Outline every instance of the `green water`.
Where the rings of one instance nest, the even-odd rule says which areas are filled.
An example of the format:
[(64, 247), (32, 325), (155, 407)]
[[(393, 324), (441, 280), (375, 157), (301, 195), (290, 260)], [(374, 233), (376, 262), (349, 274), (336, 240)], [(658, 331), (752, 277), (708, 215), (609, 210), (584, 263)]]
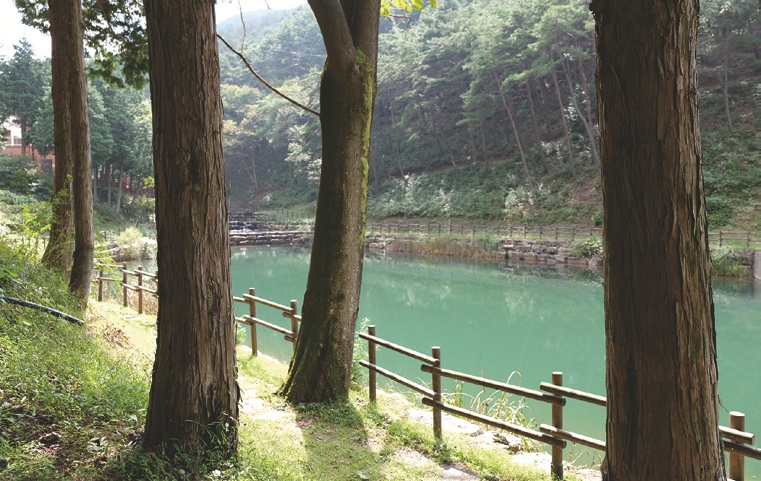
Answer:
[[(367, 254), (359, 316), (377, 325), (377, 336), (428, 354), (432, 346), (440, 346), (444, 368), (504, 381), (515, 371), (511, 381), (536, 390), (542, 381), (550, 381), (551, 371), (563, 371), (565, 386), (605, 395), (603, 297), (600, 272), (583, 269), (508, 264), (502, 261), (476, 263), (406, 256), (385, 257)], [(728, 410), (737, 410), (746, 413), (746, 430), (761, 434), (761, 361), (761, 286), (756, 282), (716, 279), (713, 285), (716, 308), (721, 423), (728, 426)], [(234, 293), (239, 296), (254, 286), (258, 295), (286, 305), (290, 299), (302, 300), (309, 263), (309, 252), (298, 248), (235, 248), (232, 255), (232, 276)], [(603, 408), (569, 400), (564, 417), (565, 428), (603, 440), (605, 412)], [(387, 350), (379, 350), (378, 364), (410, 378), (430, 382), (430, 377), (419, 370), (419, 363)], [(291, 357), (291, 345), (274, 332), (259, 328), (259, 351), (286, 361)], [(540, 423), (550, 423), (550, 406), (535, 402), (525, 413)], [(259, 306), (258, 317), (287, 326), (287, 322), (276, 312)], [(747, 460), (746, 475), (748, 479), (761, 479), (761, 462)], [(583, 448), (575, 447), (575, 453), (581, 462), (589, 460)], [(451, 390), (455, 384), (444, 379), (444, 388)], [(239, 306), (238, 315), (245, 314), (245, 306)]]

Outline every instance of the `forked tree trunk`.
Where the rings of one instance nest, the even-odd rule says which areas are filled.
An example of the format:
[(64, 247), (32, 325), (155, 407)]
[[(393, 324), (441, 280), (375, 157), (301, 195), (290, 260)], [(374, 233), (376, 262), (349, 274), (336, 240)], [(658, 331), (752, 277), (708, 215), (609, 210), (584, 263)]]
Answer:
[(236, 381), (235, 336), (230, 275), (229, 235), (222, 146), (222, 109), (219, 80), (219, 66), (213, 2), (145, 0), (149, 50), (158, 251), (158, 267), (161, 277), (158, 287), (157, 344), (150, 395), (146, 417), (144, 444), (152, 448), (168, 442), (171, 454), (176, 444), (219, 453), (222, 457), (234, 455), (237, 447), (238, 389)]
[(348, 398), (354, 337), (359, 302), (363, 260), (371, 126), (376, 87), (377, 42), (380, 5), (379, 0), (369, 0), (361, 2), (341, 2), (342, 8), (331, 8), (339, 2), (312, 0), (310, 3), (323, 35), (328, 57), (322, 77), (320, 95), (320, 118), (322, 130), (322, 163), (312, 252), (303, 309), (303, 321), (286, 382), (280, 391), (291, 403), (324, 402)]
[(605, 301), (607, 412), (607, 479), (616, 481), (667, 480), (725, 480), (718, 423), (716, 344), (702, 175), (697, 93), (696, 46), (698, 27), (698, 0), (594, 0), (591, 5), (596, 22), (598, 60), (597, 79), (602, 151), (602, 186), (604, 203)]

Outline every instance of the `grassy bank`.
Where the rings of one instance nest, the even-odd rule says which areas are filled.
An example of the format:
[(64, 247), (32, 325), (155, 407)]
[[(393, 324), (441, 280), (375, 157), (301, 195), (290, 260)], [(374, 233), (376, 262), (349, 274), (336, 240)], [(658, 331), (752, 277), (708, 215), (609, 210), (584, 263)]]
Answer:
[(41, 312), (0, 302), (0, 480), (27, 480), (73, 479), (80, 480), (318, 480), (445, 479), (446, 469), (460, 469), (482, 479), (519, 480), (550, 480), (549, 475), (515, 464), (508, 450), (485, 446), (472, 437), (445, 432), (445, 445), (432, 437), (430, 424), (419, 424), (409, 419), (416, 406), (399, 394), (381, 393), (377, 403), (369, 403), (361, 387), (352, 392), (350, 403), (321, 406), (288, 406), (274, 393), (283, 380), (287, 367), (264, 356), (254, 357), (243, 346), (239, 350), (239, 381), (242, 391), (239, 456), (230, 461), (202, 458), (186, 450), (170, 461), (159, 452), (145, 452), (140, 446), (149, 389), (152, 354), (155, 344), (155, 319), (113, 303), (92, 301), (86, 313), (80, 312), (61, 279), (38, 265), (28, 250), (8, 246), (0, 237), (0, 292), (63, 310), (86, 320), (85, 326), (78, 326)]

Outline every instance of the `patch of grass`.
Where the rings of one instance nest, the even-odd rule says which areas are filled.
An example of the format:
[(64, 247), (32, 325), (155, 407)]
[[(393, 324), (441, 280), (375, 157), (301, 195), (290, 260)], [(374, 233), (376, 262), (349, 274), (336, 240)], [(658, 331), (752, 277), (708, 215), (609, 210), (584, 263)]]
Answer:
[(713, 274), (717, 276), (742, 277), (747, 275), (747, 271), (740, 263), (740, 259), (734, 249), (725, 247), (711, 249), (711, 257), (713, 272)]
[[(114, 454), (136, 437), (144, 422), (144, 410), (148, 389), (148, 380), (144, 372), (134, 368), (132, 362), (100, 342), (101, 325), (77, 326), (39, 311), (8, 304), (0, 304), (0, 457), (6, 466), (0, 473), (4, 479), (60, 479), (64, 478), (93, 479)], [(82, 318), (78, 304), (59, 277), (43, 268), (29, 262), (19, 250), (0, 243), (0, 264), (5, 268), (0, 274), (0, 285), (4, 294), (49, 306)]]

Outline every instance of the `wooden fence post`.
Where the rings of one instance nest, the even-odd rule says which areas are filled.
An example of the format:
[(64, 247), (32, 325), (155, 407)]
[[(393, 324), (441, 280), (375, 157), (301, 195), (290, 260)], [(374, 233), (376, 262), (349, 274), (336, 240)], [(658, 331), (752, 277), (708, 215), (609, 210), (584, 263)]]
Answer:
[(127, 286), (128, 280), (128, 276), (126, 272), (127, 268), (127, 264), (125, 261), (122, 265), (123, 279), (122, 278), (123, 294), (123, 306), (127, 308), (128, 302), (128, 290)]
[[(370, 368), (368, 376), (369, 380), (369, 398), (370, 402), (376, 402), (376, 372)], [(376, 364), (376, 344), (372, 341), (368, 341), (368, 362), (375, 367)], [(372, 336), (376, 336), (376, 325), (368, 325), (368, 334)]]
[(555, 228), (555, 239), (557, 242), (558, 238), (559, 230), (557, 226)]
[(293, 334), (293, 350), (296, 351), (296, 341), (298, 337), (299, 329), (298, 322), (295, 317), (298, 313), (297, 304), (297, 300), (290, 300), (291, 314), (291, 330)]
[(571, 241), (572, 242), (574, 242), (575, 238), (575, 226), (572, 226)]
[[(552, 452), (551, 471), (554, 478), (561, 479), (563, 478), (563, 448), (552, 446)], [(558, 429), (563, 429), (563, 406), (556, 404), (552, 404), (552, 426)], [(552, 372), (552, 384), (558, 386), (563, 386), (563, 372)]]
[[(434, 437), (439, 441), (442, 437), (442, 416), (441, 409), (435, 406), (433, 408), (433, 425)], [(440, 403), (442, 399), (441, 390), (441, 379), (440, 374), (432, 373), (432, 388), (434, 392), (434, 401)], [(432, 349), (432, 357), (437, 361), (434, 367), (441, 368), (441, 355), (439, 346), (434, 346)]]
[(539, 238), (541, 241), (542, 237), (543, 231), (543, 228), (540, 224), (539, 229)]
[[(249, 321), (249, 329), (250, 341), (252, 352), (252, 356), (258, 356), (258, 344), (256, 328), (256, 323), (252, 321)], [(255, 319), (256, 315), (256, 302), (252, 300), (249, 300), (249, 316)], [(255, 288), (249, 288), (249, 296), (255, 296)]]
[(749, 249), (750, 245), (751, 238), (751, 234), (750, 231), (746, 231), (746, 249)]
[(101, 302), (103, 298), (103, 285), (104, 269), (100, 267), (99, 271), (98, 284), (98, 302)]
[(719, 234), (719, 247), (722, 247), (723, 241), (723, 233), (720, 229)]
[(143, 274), (142, 266), (138, 266), (136, 270), (137, 270), (137, 277), (138, 299), (138, 313), (141, 314), (143, 313), (143, 289), (142, 291), (143, 283), (143, 277), (142, 272)]
[[(731, 452), (729, 455), (729, 470), (728, 477), (735, 481), (744, 481), (744, 456)], [(729, 427), (741, 431), (745, 431), (745, 416), (742, 412), (733, 411), (729, 413), (730, 418), (729, 421)]]

